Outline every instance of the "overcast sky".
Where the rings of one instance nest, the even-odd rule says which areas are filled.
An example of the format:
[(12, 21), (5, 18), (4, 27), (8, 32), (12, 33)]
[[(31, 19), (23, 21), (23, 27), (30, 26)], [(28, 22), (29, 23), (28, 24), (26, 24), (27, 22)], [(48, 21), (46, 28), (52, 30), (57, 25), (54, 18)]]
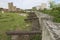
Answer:
[[(0, 7), (7, 8), (8, 8), (8, 2), (13, 2), (16, 7), (24, 9), (28, 9), (34, 6), (40, 5), (42, 3), (46, 3), (48, 6), (49, 1), (48, 3), (49, 0), (1, 0), (0, 3)], [(59, 1), (60, 3), (60, 0), (53, 0), (58, 3)]]

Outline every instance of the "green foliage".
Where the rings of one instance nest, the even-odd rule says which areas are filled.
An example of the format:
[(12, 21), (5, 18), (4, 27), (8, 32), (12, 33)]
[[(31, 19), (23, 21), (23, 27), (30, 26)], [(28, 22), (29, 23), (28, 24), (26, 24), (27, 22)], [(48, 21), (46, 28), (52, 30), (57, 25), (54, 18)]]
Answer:
[(50, 1), (50, 8), (54, 8), (57, 7), (55, 1)]
[(34, 11), (37, 10), (36, 7), (32, 7), (33, 12)]
[[(26, 29), (26, 24), (24, 20), (26, 17), (24, 16), (20, 16), (19, 14), (15, 13), (2, 13), (4, 14), (0, 13), (0, 40), (8, 40), (10, 38), (7, 36), (5, 32), (11, 30), (16, 30), (16, 29), (20, 30), (18, 29), (22, 30)], [(6, 38), (8, 37), (8, 39)]]
[(60, 4), (56, 4), (54, 1), (50, 1), (50, 8), (52, 9), (48, 10), (46, 9), (41, 11), (43, 12), (50, 15), (54, 17), (53, 21), (55, 22), (59, 22), (60, 24)]
[(43, 37), (39, 34), (35, 34), (37, 35), (32, 35), (30, 38), (30, 40), (41, 40), (41, 37)]
[(52, 10), (43, 10), (43, 12), (48, 14), (54, 17), (53, 21), (56, 22), (60, 22), (60, 7), (55, 7), (57, 8), (52, 8)]

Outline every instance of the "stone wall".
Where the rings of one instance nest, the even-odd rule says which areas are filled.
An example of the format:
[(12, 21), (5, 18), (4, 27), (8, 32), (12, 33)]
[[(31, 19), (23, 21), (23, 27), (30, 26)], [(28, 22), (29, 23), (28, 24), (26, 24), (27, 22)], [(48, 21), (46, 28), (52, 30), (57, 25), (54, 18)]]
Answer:
[(53, 20), (52, 17), (46, 14), (40, 13), (40, 12), (36, 14), (39, 19), (40, 25), (41, 25), (42, 33), (42, 40), (60, 40), (60, 26), (56, 26), (59, 25), (55, 23), (51, 20)]

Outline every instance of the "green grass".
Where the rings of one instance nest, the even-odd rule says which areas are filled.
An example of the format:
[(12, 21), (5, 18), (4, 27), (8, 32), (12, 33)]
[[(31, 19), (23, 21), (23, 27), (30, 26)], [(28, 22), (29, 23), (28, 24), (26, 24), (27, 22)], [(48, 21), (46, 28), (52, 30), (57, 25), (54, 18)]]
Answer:
[(17, 13), (3, 13), (5, 14), (0, 13), (0, 40), (7, 40), (7, 36), (6, 36), (5, 32), (11, 30), (22, 30), (26, 29), (26, 24), (24, 20), (26, 17), (25, 16), (21, 16)]

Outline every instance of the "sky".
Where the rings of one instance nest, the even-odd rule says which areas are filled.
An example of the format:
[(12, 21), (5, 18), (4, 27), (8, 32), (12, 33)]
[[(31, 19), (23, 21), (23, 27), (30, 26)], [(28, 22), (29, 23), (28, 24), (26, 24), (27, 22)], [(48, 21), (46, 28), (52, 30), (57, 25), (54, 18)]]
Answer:
[[(1, 0), (0, 3), (0, 7), (7, 8), (8, 8), (8, 4), (9, 2), (13, 2), (14, 6), (15, 6), (22, 9), (29, 9), (35, 6), (41, 5), (41, 3), (47, 3), (45, 4), (49, 5), (49, 1), (48, 3), (49, 0)], [(58, 3), (59, 1), (60, 3), (60, 0), (53, 0)]]
[(60, 3), (60, 0), (53, 0), (57, 3)]

